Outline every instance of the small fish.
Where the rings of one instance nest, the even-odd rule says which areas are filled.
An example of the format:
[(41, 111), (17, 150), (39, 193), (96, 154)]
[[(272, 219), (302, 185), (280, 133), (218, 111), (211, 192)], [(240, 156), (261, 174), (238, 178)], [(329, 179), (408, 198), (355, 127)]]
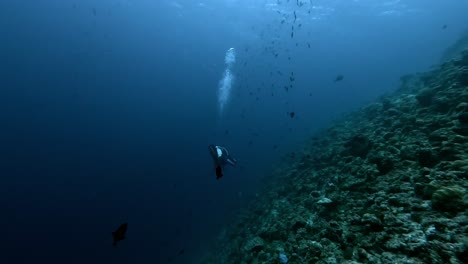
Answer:
[(295, 37), (294, 36), (294, 32), (291, 32), (291, 38)]
[(116, 231), (112, 232), (113, 240), (113, 246), (117, 246), (117, 242), (124, 240), (125, 238), (126, 230), (127, 232), (128, 223), (124, 223), (119, 226), (119, 227)]
[(97, 12), (95, 8), (93, 6), (92, 11), (93, 15), (96, 16), (97, 14)]
[(308, 44), (308, 48), (311, 48), (311, 46), (309, 42)]
[(178, 253), (178, 256), (183, 255), (185, 251), (185, 249), (181, 249)]
[(446, 29), (447, 27), (447, 25), (445, 23), (442, 27), (442, 29)]
[(297, 18), (296, 11), (294, 11), (294, 22), (296, 22)]
[(290, 118), (294, 118), (295, 114), (295, 112), (290, 112), (289, 114)]
[(344, 78), (345, 77), (341, 74), (340, 74), (336, 76), (335, 81), (335, 82), (342, 81)]

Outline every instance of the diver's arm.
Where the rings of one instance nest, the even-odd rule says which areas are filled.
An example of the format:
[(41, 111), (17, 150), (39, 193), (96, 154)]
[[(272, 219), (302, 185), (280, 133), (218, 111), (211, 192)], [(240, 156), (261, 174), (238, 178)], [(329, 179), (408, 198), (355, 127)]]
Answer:
[(237, 161), (237, 160), (230, 157), (229, 156), (226, 160), (226, 162), (230, 165), (234, 167), (236, 165)]

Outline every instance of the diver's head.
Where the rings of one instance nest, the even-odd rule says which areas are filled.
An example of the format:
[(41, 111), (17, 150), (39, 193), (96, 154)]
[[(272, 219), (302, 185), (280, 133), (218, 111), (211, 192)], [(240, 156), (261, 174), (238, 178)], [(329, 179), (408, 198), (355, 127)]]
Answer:
[(223, 154), (223, 152), (220, 147), (216, 146), (212, 144), (208, 146), (210, 154), (215, 160), (220, 159)]

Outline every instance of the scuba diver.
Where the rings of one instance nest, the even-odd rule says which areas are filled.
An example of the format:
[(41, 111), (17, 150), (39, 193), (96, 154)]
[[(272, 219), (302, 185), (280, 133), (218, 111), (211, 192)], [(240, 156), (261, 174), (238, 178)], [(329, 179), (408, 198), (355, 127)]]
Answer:
[(237, 160), (231, 157), (226, 149), (226, 148), (220, 146), (216, 146), (212, 144), (210, 145), (209, 146), (209, 150), (210, 154), (213, 159), (215, 167), (216, 175), (216, 179), (220, 179), (223, 175), (223, 169), (226, 164), (228, 164), (232, 166), (236, 166)]

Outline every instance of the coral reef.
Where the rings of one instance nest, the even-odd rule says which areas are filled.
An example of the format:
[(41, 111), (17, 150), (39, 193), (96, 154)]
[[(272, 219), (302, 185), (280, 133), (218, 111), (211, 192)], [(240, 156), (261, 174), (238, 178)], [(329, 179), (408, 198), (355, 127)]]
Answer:
[(265, 189), (232, 226), (226, 236), (217, 241), (217, 249), (201, 263), (280, 263), (279, 254), (287, 255), (288, 263), (468, 263), (468, 76), (468, 51), (464, 51), (458, 59), (446, 62), (432, 72), (402, 77), (402, 85), (396, 92), (350, 114), (316, 137), (310, 140), (300, 154), (296, 154), (293, 161), (278, 167)]

